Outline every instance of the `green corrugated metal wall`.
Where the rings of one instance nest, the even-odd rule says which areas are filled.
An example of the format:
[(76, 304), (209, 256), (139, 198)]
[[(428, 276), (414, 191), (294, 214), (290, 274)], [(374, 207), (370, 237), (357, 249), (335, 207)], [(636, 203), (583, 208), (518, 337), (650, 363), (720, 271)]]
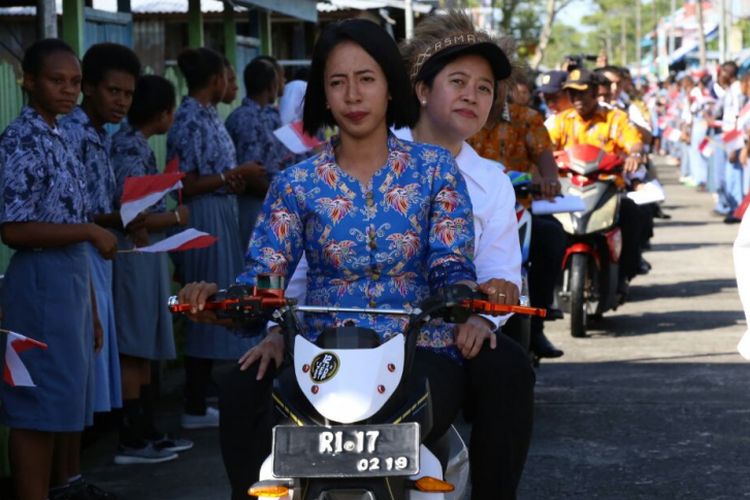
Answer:
[[(24, 103), (24, 99), (19, 80), (14, 68), (11, 64), (4, 62), (0, 62), (0, 131), (3, 131), (9, 123), (13, 121), (18, 115)], [(9, 262), (12, 251), (4, 245), (0, 244), (0, 274), (3, 274)]]

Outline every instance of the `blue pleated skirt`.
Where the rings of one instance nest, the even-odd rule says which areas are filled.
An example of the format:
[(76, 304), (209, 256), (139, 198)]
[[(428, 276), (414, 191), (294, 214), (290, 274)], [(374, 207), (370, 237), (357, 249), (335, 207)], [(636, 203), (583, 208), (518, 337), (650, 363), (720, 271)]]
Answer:
[[(167, 306), (167, 300), (171, 293), (168, 266), (168, 256), (164, 253), (126, 253), (118, 255), (114, 263), (113, 288), (118, 345), (120, 354), (151, 360), (164, 360), (176, 358), (172, 322), (172, 317)], [(126, 239), (123, 233), (118, 233), (118, 244), (120, 248), (129, 248), (133, 244)], [(150, 234), (149, 245), (164, 239), (164, 234)]]
[(0, 299), (3, 313), (2, 327), (49, 344), (47, 350), (33, 349), (19, 354), (37, 387), (13, 387), (0, 382), (0, 423), (8, 427), (52, 432), (78, 432), (93, 421), (94, 369), (94, 351), (93, 324), (90, 296), (90, 274), (85, 243), (52, 249), (19, 251), (14, 254), (7, 269)]
[[(243, 267), (243, 254), (240, 241), (237, 200), (234, 195), (210, 195), (196, 198), (187, 202), (191, 212), (191, 226), (218, 237), (218, 241), (211, 247), (183, 252), (181, 256), (181, 271), (185, 283), (199, 281), (216, 282), (222, 289), (233, 283)], [(254, 339), (239, 336), (232, 330), (219, 326), (189, 322), (186, 327), (186, 339), (185, 354), (194, 357), (221, 360), (236, 359), (258, 342)]]
[(122, 408), (121, 373), (120, 369), (115, 312), (113, 301), (113, 262), (103, 259), (93, 245), (87, 243), (86, 247), (89, 261), (92, 282), (95, 293), (98, 313), (103, 331), (103, 344), (101, 350), (95, 354), (95, 383), (94, 412), (107, 412), (114, 408)]

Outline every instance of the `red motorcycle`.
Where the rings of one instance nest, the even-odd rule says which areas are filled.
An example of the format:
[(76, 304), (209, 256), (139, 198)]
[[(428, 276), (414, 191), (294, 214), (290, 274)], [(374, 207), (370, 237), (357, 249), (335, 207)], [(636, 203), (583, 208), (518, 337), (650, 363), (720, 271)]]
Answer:
[(623, 158), (591, 145), (576, 145), (554, 154), (561, 174), (562, 194), (581, 197), (586, 208), (578, 212), (554, 214), (571, 238), (562, 263), (563, 274), (558, 296), (558, 306), (570, 315), (571, 336), (576, 337), (585, 337), (589, 319), (601, 316), (604, 312), (616, 309), (622, 300), (618, 292), (619, 262), (622, 246), (622, 236), (618, 223), (621, 197), (625, 186), (622, 176)]

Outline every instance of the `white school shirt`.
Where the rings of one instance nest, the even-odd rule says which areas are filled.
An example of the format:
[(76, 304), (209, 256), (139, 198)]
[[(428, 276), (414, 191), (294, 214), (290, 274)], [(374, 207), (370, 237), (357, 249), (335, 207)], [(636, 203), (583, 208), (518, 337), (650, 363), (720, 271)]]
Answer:
[[(521, 290), (521, 255), (515, 207), (515, 193), (510, 179), (504, 172), (504, 166), (497, 162), (480, 157), (468, 143), (464, 142), (461, 151), (455, 159), (460, 171), (465, 179), (473, 208), (475, 239), (474, 263), (479, 284), (494, 278), (507, 280), (513, 283)], [(304, 254), (286, 288), (286, 296), (297, 299), (303, 305), (306, 292), (306, 282), (307, 264)], [(412, 131), (407, 128), (392, 131), (398, 138), (409, 141), (413, 141)], [(503, 325), (511, 315), (502, 316), (484, 316), (497, 327)]]

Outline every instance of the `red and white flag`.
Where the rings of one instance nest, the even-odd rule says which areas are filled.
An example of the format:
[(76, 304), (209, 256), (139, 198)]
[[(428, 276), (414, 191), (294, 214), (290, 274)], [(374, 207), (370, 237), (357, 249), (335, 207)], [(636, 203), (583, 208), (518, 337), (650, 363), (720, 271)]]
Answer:
[(137, 215), (158, 202), (168, 193), (173, 190), (182, 188), (182, 184), (181, 179), (185, 177), (185, 174), (181, 172), (173, 172), (164, 174), (130, 177), (126, 178), (122, 195), (121, 200), (120, 216), (124, 227), (128, 225)]
[(4, 365), (3, 376), (5, 382), (14, 387), (19, 386), (32, 387), (36, 386), (20, 357), (19, 354), (33, 348), (47, 349), (47, 344), (38, 341), (8, 330), (0, 330), (0, 333), (6, 334), (5, 367)]
[(176, 156), (165, 165), (164, 174), (180, 172), (179, 171), (179, 158), (180, 157)]
[(744, 135), (742, 131), (736, 129), (724, 133), (722, 137), (722, 142), (723, 140), (725, 150), (730, 153), (740, 149), (745, 146)]
[(303, 121), (295, 121), (281, 127), (272, 132), (278, 140), (293, 153), (300, 154), (308, 152), (323, 143), (317, 138), (306, 134), (303, 129)]
[(709, 158), (713, 156), (714, 152), (713, 142), (710, 138), (706, 137), (701, 141), (698, 147), (699, 151), (705, 158)]
[(740, 111), (738, 115), (737, 122), (737, 128), (740, 130), (744, 130), (750, 122), (750, 102), (748, 102)]
[(674, 142), (679, 142), (681, 137), (681, 132), (677, 129), (668, 126), (664, 130), (664, 138), (669, 141)]
[(126, 250), (123, 252), (141, 252), (150, 253), (183, 251), (204, 248), (211, 246), (219, 239), (207, 233), (199, 231), (193, 228), (189, 228), (170, 237), (148, 246), (142, 247), (138, 247), (132, 250)]

